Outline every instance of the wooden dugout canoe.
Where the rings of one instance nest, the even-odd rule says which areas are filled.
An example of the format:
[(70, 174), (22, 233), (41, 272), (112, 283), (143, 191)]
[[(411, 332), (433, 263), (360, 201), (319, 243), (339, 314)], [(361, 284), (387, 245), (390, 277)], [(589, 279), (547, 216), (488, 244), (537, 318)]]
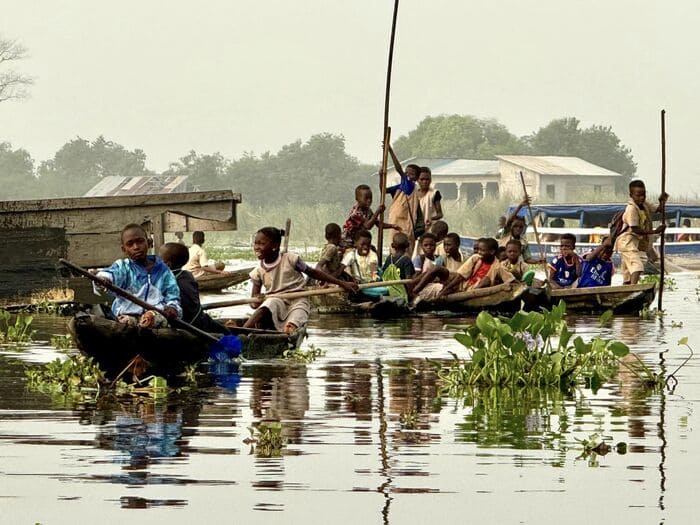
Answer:
[(438, 299), (420, 301), (416, 306), (416, 310), (422, 312), (432, 312), (446, 311), (460, 313), (478, 312), (484, 310), (494, 312), (510, 312), (520, 310), (521, 298), (527, 287), (524, 283), (516, 281), (490, 287), (454, 293)]
[(348, 299), (347, 295), (335, 294), (331, 295), (322, 295), (310, 297), (311, 305), (321, 314), (345, 314), (366, 316), (370, 316), (377, 319), (386, 319), (400, 317), (404, 317), (409, 314), (410, 310), (407, 302), (397, 298), (391, 298), (387, 296), (381, 298), (377, 301), (372, 301), (354, 302)]
[[(180, 371), (186, 366), (209, 358), (210, 342), (181, 329), (166, 328), (158, 329), (146, 329), (127, 325), (98, 316), (83, 313), (73, 317), (69, 323), (69, 330), (81, 352), (94, 358), (108, 375), (118, 373), (126, 367), (133, 358), (139, 355), (148, 363), (149, 373), (158, 373), (167, 374)], [(247, 359), (265, 359), (281, 357), (286, 350), (297, 348), (306, 336), (306, 327), (302, 328), (291, 334), (286, 334), (274, 331), (258, 330), (252, 333), (244, 333), (236, 334), (242, 342), (242, 356)]]
[(249, 275), (253, 268), (253, 267), (224, 272), (219, 274), (211, 273), (205, 273), (203, 276), (196, 278), (200, 291), (218, 291), (241, 283), (249, 279)]
[(547, 293), (551, 305), (557, 305), (561, 299), (566, 303), (568, 312), (599, 313), (610, 310), (617, 314), (637, 314), (650, 305), (654, 298), (656, 291), (654, 282), (645, 284), (567, 289), (549, 289)]

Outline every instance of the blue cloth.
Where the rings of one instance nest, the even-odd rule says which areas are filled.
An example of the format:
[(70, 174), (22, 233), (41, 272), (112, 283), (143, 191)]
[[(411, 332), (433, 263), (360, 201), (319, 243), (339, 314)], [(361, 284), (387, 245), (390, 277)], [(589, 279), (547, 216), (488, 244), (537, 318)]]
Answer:
[(580, 288), (607, 286), (611, 285), (611, 279), (614, 269), (612, 261), (605, 261), (599, 258), (593, 259), (588, 259), (584, 258), (581, 269), (581, 275), (578, 286)]
[(570, 287), (576, 280), (579, 277), (576, 272), (576, 267), (575, 263), (570, 265), (566, 263), (565, 259), (560, 256), (555, 256), (552, 260), (549, 266), (555, 270), (553, 279), (560, 287)]
[(387, 193), (394, 197), (396, 192), (400, 190), (406, 195), (409, 196), (411, 195), (415, 188), (415, 182), (410, 180), (405, 176), (401, 176), (401, 180), (399, 184), (391, 186), (387, 188)]
[[(154, 263), (149, 272), (142, 266), (128, 259), (121, 259), (116, 261), (108, 268), (99, 271), (97, 276), (106, 279), (145, 302), (161, 309), (172, 307), (178, 312), (178, 316), (182, 318), (182, 311), (180, 303), (180, 291), (175, 276), (160, 258), (156, 256), (148, 256), (149, 261)], [(143, 313), (143, 308), (122, 297), (116, 296), (111, 308), (112, 313), (116, 316), (123, 315), (139, 315)]]

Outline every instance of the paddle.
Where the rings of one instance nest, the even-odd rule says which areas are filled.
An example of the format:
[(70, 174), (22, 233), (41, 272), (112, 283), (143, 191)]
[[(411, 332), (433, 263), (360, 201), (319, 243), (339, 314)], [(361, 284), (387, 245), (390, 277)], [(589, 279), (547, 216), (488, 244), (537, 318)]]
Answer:
[[(260, 297), (250, 297), (210, 303), (202, 305), (202, 310), (249, 304), (263, 301), (267, 298), (278, 298), (287, 300), (308, 297), (325, 295), (345, 292), (345, 290), (337, 285), (332, 287), (322, 288), (292, 292), (273, 294)], [(361, 284), (357, 285), (360, 290), (365, 289), (389, 286), (410, 284), (414, 281), (408, 279), (403, 280), (383, 281)]]
[[(220, 360), (223, 352), (228, 358), (236, 357), (241, 353), (241, 341), (234, 335), (227, 335), (219, 338), (192, 325), (178, 318), (168, 319), (172, 325), (186, 330), (198, 336), (211, 342), (210, 355)], [(115, 285), (109, 281), (92, 274), (83, 268), (61, 258), (58, 262), (63, 265), (86, 278), (141, 307), (158, 313), (167, 318), (162, 310), (145, 302), (127, 291)]]
[(523, 189), (524, 194), (527, 204), (528, 212), (530, 216), (530, 220), (535, 234), (536, 242), (539, 246), (542, 260), (546, 263), (546, 259), (544, 250), (544, 246), (540, 242), (539, 234), (537, 228), (531, 208), (529, 196), (528, 196), (523, 174), (521, 170), (519, 173)]
[[(660, 274), (657, 309), (662, 312), (663, 291), (664, 289), (665, 269), (665, 232), (662, 232), (660, 239)], [(666, 176), (665, 125), (665, 110), (661, 109), (661, 195), (665, 196)], [(666, 225), (666, 209), (664, 200), (661, 205), (661, 224)]]

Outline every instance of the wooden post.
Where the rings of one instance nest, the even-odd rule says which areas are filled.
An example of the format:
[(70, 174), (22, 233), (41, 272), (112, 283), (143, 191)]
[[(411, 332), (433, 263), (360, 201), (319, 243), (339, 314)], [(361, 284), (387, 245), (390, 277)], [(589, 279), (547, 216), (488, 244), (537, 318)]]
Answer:
[[(665, 111), (663, 108), (661, 111), (661, 195), (665, 195), (666, 183), (666, 157), (665, 134)], [(660, 311), (662, 310), (663, 295), (665, 274), (665, 266), (664, 262), (665, 256), (665, 231), (661, 233), (660, 246), (660, 274), (657, 309)], [(666, 215), (665, 202), (663, 202), (661, 208), (661, 223), (665, 225), (666, 223)]]

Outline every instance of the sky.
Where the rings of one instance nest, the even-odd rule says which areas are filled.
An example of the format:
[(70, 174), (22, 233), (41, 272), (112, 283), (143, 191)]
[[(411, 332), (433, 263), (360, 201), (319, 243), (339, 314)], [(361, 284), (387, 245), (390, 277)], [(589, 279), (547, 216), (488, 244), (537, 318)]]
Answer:
[[(64, 144), (77, 136), (92, 140), (100, 134), (130, 149), (144, 149), (149, 168), (160, 171), (192, 150), (238, 158), (245, 152), (277, 152), (282, 145), (325, 131), (345, 135), (347, 151), (362, 161), (375, 164), (380, 161), (387, 55), (393, 0), (209, 0), (197, 3), (180, 1), (0, 0), (0, 35), (20, 40), (32, 55), (17, 67), (36, 79), (28, 101), (0, 103), (0, 140), (28, 150), (37, 162), (51, 157)], [(529, 134), (556, 118), (575, 115), (585, 127), (594, 124), (608, 125), (633, 152), (639, 176), (656, 188), (660, 179), (660, 109), (667, 110), (667, 186), (672, 193), (700, 198), (700, 166), (696, 160), (696, 128), (700, 120), (700, 39), (695, 35), (700, 24), (700, 3), (694, 0), (469, 0), (400, 0), (389, 120), (394, 138), (412, 131), (426, 115), (464, 114), (497, 119), (517, 135)]]

